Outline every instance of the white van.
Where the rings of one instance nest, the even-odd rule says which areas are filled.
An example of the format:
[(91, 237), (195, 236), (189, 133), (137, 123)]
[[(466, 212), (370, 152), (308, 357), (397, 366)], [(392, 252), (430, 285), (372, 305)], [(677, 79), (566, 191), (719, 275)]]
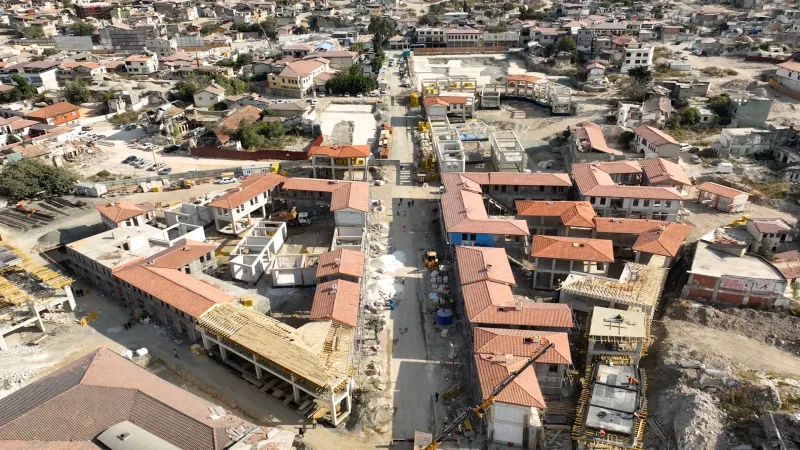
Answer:
[(717, 167), (717, 173), (732, 173), (733, 171), (733, 164), (728, 162), (721, 162)]

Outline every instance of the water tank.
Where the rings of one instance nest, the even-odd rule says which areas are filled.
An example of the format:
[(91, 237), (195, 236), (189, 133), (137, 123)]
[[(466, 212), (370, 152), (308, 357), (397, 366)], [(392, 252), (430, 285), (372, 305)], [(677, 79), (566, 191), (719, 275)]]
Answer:
[(437, 311), (436, 318), (437, 325), (444, 327), (452, 326), (453, 316), (453, 310), (446, 308), (442, 308)]

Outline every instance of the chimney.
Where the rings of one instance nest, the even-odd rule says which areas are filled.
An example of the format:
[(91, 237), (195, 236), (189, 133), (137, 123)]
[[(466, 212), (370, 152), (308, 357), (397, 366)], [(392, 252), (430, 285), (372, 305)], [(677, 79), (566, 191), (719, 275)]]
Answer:
[(492, 267), (493, 267), (492, 264), (487, 264), (486, 269), (487, 267), (487, 272), (491, 271)]
[(330, 289), (330, 293), (332, 294), (336, 294), (337, 292), (337, 288), (338, 288), (337, 284), (333, 284)]
[(336, 257), (334, 261), (334, 265), (338, 267), (339, 266), (341, 262), (341, 258), (337, 257)]

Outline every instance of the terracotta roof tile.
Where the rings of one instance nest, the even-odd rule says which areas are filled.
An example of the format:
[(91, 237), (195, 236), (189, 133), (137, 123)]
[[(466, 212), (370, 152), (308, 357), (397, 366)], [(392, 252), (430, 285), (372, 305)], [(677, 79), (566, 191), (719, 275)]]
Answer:
[(779, 218), (751, 218), (747, 220), (752, 222), (757, 230), (761, 233), (774, 233), (778, 234), (781, 233), (785, 234), (793, 231), (793, 227), (783, 219)]
[(227, 143), (238, 130), (242, 122), (248, 123), (257, 121), (261, 115), (261, 109), (251, 105), (246, 105), (225, 118), (218, 123), (214, 129), (215, 134), (220, 143)]
[(288, 178), (282, 186), (282, 190), (287, 191), (292, 191), (327, 192), (331, 193), (331, 203), (330, 207), (331, 211), (335, 211), (348, 208), (363, 212), (369, 212), (369, 185), (365, 182), (357, 182), (328, 180), (301, 178)]
[(609, 174), (634, 174), (642, 172), (642, 168), (637, 161), (625, 161), (600, 162), (594, 166)]
[(372, 148), (368, 145), (345, 145), (343, 146), (312, 146), (309, 151), (310, 156), (318, 155), (327, 156), (338, 158), (365, 158), (369, 157)]
[(669, 187), (641, 186), (626, 186), (616, 185), (609, 174), (594, 165), (586, 163), (573, 164), (572, 171), (572, 176), (581, 196), (591, 196), (617, 198), (649, 199), (656, 200), (684, 200), (683, 196), (673, 188)]
[(564, 332), (476, 327), (473, 333), (473, 345), (474, 353), (480, 354), (509, 355), (528, 358), (533, 357), (541, 348), (540, 342), (544, 344), (551, 343), (555, 346), (548, 351), (535, 363), (548, 364), (572, 364), (569, 340), (568, 334)]
[(535, 83), (541, 80), (542, 80), (542, 78), (530, 75), (509, 75), (508, 77), (508, 81), (511, 82), (521, 82), (519, 81), (530, 83)]
[(786, 278), (790, 280), (800, 278), (800, 253), (796, 250), (789, 251), (775, 254), (771, 264), (777, 268)]
[(310, 315), (310, 320), (333, 320), (353, 327), (357, 326), (359, 306), (360, 290), (359, 284), (353, 282), (342, 280), (332, 280), (317, 285)]
[(209, 284), (199, 280), (177, 270), (150, 266), (145, 264), (115, 272), (115, 276), (121, 280), (143, 291), (158, 300), (162, 301), (195, 319), (214, 305), (218, 303), (232, 302), (236, 298)]
[(642, 137), (650, 144), (657, 146), (668, 144), (678, 144), (678, 142), (670, 135), (662, 131), (648, 125), (641, 125), (633, 128), (633, 132), (637, 135)]
[(26, 117), (31, 118), (43, 119), (50, 118), (80, 110), (80, 108), (67, 102), (61, 102), (53, 105), (41, 108), (30, 112), (26, 114)]
[(669, 222), (649, 219), (619, 218), (600, 217), (594, 219), (597, 232), (602, 233), (633, 234), (638, 235), (645, 232), (662, 226), (666, 226)]
[[(483, 399), (487, 399), (496, 386), (512, 373), (520, 369), (526, 362), (527, 358), (512, 357), (506, 360), (505, 357), (496, 357), (492, 355), (474, 355), (476, 369)], [(533, 367), (528, 367), (495, 398), (495, 402), (499, 402), (544, 409), (546, 405)]]
[(698, 191), (702, 191), (707, 192), (721, 196), (727, 198), (735, 198), (736, 196), (743, 195), (750, 196), (746, 192), (740, 191), (736, 189), (710, 182), (705, 182), (697, 186)]
[[(466, 173), (449, 172), (441, 174), (442, 185), (444, 186), (446, 192), (452, 192), (460, 190), (466, 190), (480, 194), (482, 191), (481, 184), (466, 176)], [(487, 181), (488, 177), (486, 177)]]
[(462, 287), (462, 294), (467, 317), (470, 323), (477, 324), (506, 325), (533, 327), (560, 328), (569, 328), (573, 327), (572, 311), (567, 304), (541, 303), (529, 301), (516, 301), (508, 285), (487, 281), (479, 281)]
[(516, 285), (514, 277), (505, 249), (500, 248), (461, 246), (455, 246), (455, 251), (456, 259), (459, 275), (459, 282), (464, 285), (480, 281), (489, 281), (511, 285)]
[(463, 190), (443, 194), (441, 198), (442, 211), (446, 232), (451, 233), (474, 233), (500, 235), (525, 236), (529, 235), (527, 223), (522, 220), (491, 220), (486, 213), (481, 194)]
[(460, 174), (465, 177), (474, 181), (480, 185), (499, 185), (522, 186), (555, 186), (568, 187), (572, 185), (569, 175), (565, 173), (522, 173), (500, 172), (492, 172), (484, 173), (468, 172)]
[(614, 262), (613, 245), (612, 241), (608, 240), (557, 236), (544, 236), (538, 235), (533, 238), (532, 253), (532, 257), (539, 258), (548, 258), (579, 261)]
[(666, 184), (670, 183), (691, 186), (692, 184), (689, 178), (678, 164), (662, 158), (653, 158), (651, 159), (646, 159), (643, 164), (644, 172), (648, 179), (650, 184), (654, 185), (661, 184)]
[(632, 247), (632, 250), (669, 257), (676, 257), (684, 241), (694, 228), (690, 225), (679, 223), (668, 223), (667, 225), (656, 228), (640, 234), (638, 238)]
[(146, 211), (136, 206), (125, 200), (120, 200), (120, 201), (103, 205), (95, 205), (95, 209), (99, 211), (101, 215), (106, 217), (115, 223), (119, 223), (137, 216), (144, 214)]
[(209, 207), (214, 207), (228, 209), (233, 209), (255, 198), (263, 193), (273, 189), (285, 181), (287, 177), (272, 173), (265, 173), (248, 176), (238, 187), (209, 203)]
[(560, 217), (562, 224), (568, 227), (594, 228), (594, 224), (593, 220), (596, 214), (590, 203), (585, 201), (539, 201), (517, 200), (515, 203), (517, 210), (517, 215), (525, 217)]
[(623, 155), (622, 151), (615, 149), (609, 147), (603, 134), (602, 128), (598, 125), (592, 122), (584, 122), (581, 126), (577, 127), (578, 131), (580, 137), (585, 138), (588, 142), (588, 148), (579, 148), (579, 151), (595, 150), (601, 152), (616, 155)]
[(202, 450), (217, 450), (231, 445), (226, 429), (251, 425), (232, 415), (213, 421), (207, 417), (210, 403), (166, 381), (105, 348), (100, 348), (0, 400), (0, 410), (7, 414), (0, 422), (0, 447), (7, 449), (82, 450), (97, 447), (94, 440), (101, 432), (122, 421), (129, 421), (178, 448)]
[(360, 278), (363, 277), (365, 260), (365, 255), (361, 252), (353, 250), (343, 249), (339, 249), (319, 255), (316, 274), (317, 279), (341, 274)]

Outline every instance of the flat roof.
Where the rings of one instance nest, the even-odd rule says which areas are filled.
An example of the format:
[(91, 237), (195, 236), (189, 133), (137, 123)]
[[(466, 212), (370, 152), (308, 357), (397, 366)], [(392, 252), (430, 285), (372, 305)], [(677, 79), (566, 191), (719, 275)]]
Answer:
[[(647, 316), (645, 313), (636, 311), (624, 311), (616, 309), (595, 306), (592, 311), (589, 332), (589, 336), (632, 338), (644, 338), (646, 334), (646, 324)], [(622, 316), (620, 321), (618, 316)]]
[(147, 241), (151, 238), (159, 236), (160, 230), (149, 225), (117, 228), (68, 244), (68, 247), (94, 261), (99, 264), (112, 269), (137, 259), (149, 257), (166, 249), (166, 246), (154, 246), (147, 242), (143, 246), (130, 250), (124, 250), (123, 244), (127, 243), (132, 239), (138, 238)]
[(596, 373), (597, 377), (592, 381), (591, 394), (585, 420), (585, 426), (594, 429), (601, 429), (612, 432), (630, 435), (633, 431), (634, 421), (633, 413), (637, 410), (638, 388), (629, 385), (628, 379), (637, 377), (636, 371), (630, 366), (617, 366), (599, 365)]
[(760, 257), (748, 254), (740, 257), (720, 250), (709, 248), (711, 244), (701, 239), (697, 244), (692, 266), (688, 273), (714, 277), (733, 276), (756, 279), (784, 280), (785, 278), (778, 269)]

